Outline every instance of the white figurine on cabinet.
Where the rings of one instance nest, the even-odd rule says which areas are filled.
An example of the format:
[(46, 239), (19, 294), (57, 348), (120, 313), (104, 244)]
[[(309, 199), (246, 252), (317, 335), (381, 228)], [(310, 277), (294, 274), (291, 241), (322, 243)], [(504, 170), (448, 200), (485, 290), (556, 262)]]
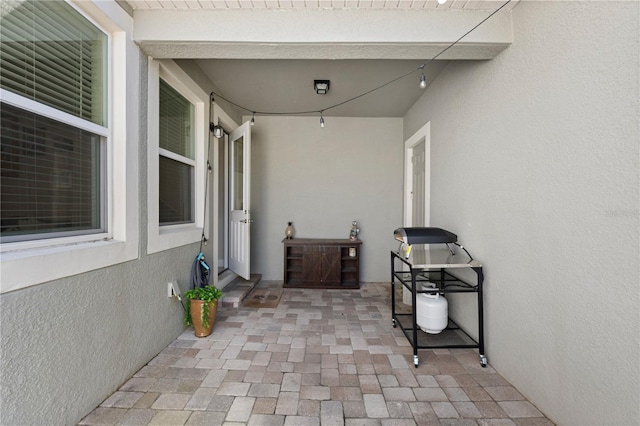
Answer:
[(360, 231), (358, 227), (357, 226), (357, 222), (353, 220), (350, 232), (349, 238), (351, 241), (355, 241)]

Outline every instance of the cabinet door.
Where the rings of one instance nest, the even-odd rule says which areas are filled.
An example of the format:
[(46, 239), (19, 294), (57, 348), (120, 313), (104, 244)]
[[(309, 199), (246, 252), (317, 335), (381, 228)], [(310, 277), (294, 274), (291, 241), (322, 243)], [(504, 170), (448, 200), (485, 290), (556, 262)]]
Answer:
[(321, 275), (321, 264), (322, 254), (318, 252), (305, 251), (302, 262), (302, 281), (307, 284), (314, 283), (319, 283)]
[(334, 250), (328, 250), (322, 253), (321, 260), (321, 281), (323, 285), (339, 285), (341, 281), (341, 257), (339, 248), (335, 247), (327, 247)]

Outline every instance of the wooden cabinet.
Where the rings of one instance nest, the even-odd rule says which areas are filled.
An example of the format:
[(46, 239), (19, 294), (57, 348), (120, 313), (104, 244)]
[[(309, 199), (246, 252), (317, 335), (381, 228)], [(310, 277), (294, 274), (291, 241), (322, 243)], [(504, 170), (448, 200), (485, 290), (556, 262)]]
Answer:
[(359, 288), (359, 263), (360, 249), (362, 242), (358, 240), (353, 241), (346, 239), (283, 239), (284, 249), (284, 287), (323, 288)]

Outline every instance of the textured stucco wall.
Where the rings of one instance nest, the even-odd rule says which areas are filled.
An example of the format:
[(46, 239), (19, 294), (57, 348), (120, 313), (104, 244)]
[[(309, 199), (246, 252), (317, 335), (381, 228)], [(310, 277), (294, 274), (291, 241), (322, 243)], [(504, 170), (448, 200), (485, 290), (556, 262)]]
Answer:
[[(639, 169), (639, 2), (523, 2), (513, 10), (514, 44), (490, 62), (451, 63), (405, 117), (404, 134), (406, 138), (427, 121), (431, 121), (432, 225), (456, 231), (463, 244), (486, 266), (486, 339), (489, 362), (558, 424), (589, 425), (640, 425)], [(458, 311), (474, 308), (458, 298)]]
[(261, 117), (252, 128), (252, 246), (252, 272), (263, 274), (264, 279), (280, 281), (283, 277), (283, 250), (281, 241), (288, 221), (293, 221), (297, 238), (348, 238), (351, 222), (356, 219), (361, 229), (360, 237), (363, 241), (360, 280), (366, 282), (389, 280), (389, 250), (394, 248), (393, 230), (401, 225), (402, 181), (402, 150), (401, 146), (402, 120), (398, 118), (326, 118), (326, 127), (320, 128), (318, 117)]
[(183, 289), (187, 287), (190, 265), (197, 247), (191, 250), (177, 249), (110, 268), (2, 295), (0, 299), (1, 342), (2, 354), (1, 364), (2, 402), (0, 425), (74, 424), (112, 393), (141, 367), (176, 338), (183, 331), (182, 312), (179, 302), (166, 298), (167, 282), (177, 278)]
[[(150, 256), (146, 256), (146, 208), (147, 192), (146, 141), (147, 57), (138, 53), (140, 69), (140, 85), (129, 89), (139, 91), (142, 105), (130, 108), (139, 112), (140, 128), (131, 130), (139, 133), (139, 156), (138, 177), (140, 184), (140, 242), (140, 259), (107, 268), (3, 294), (0, 298), (0, 425), (67, 425), (76, 423), (112, 393), (139, 369), (175, 339), (184, 329), (182, 308), (179, 302), (167, 297), (167, 282), (177, 280), (183, 291), (187, 289), (191, 263), (197, 253), (198, 245), (194, 244)], [(31, 267), (38, 268), (38, 263), (34, 262)], [(66, 261), (75, 262), (70, 256)]]

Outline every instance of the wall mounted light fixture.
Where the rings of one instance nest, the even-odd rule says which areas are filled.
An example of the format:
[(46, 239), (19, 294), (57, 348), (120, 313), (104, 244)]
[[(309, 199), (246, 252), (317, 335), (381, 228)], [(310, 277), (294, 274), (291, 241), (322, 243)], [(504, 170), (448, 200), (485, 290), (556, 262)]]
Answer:
[(215, 125), (213, 124), (215, 123), (210, 123), (210, 130), (217, 139), (218, 139), (222, 138), (224, 134), (224, 129), (221, 127), (223, 126)]
[(314, 88), (317, 94), (325, 94), (328, 92), (330, 85), (330, 80), (314, 80)]

